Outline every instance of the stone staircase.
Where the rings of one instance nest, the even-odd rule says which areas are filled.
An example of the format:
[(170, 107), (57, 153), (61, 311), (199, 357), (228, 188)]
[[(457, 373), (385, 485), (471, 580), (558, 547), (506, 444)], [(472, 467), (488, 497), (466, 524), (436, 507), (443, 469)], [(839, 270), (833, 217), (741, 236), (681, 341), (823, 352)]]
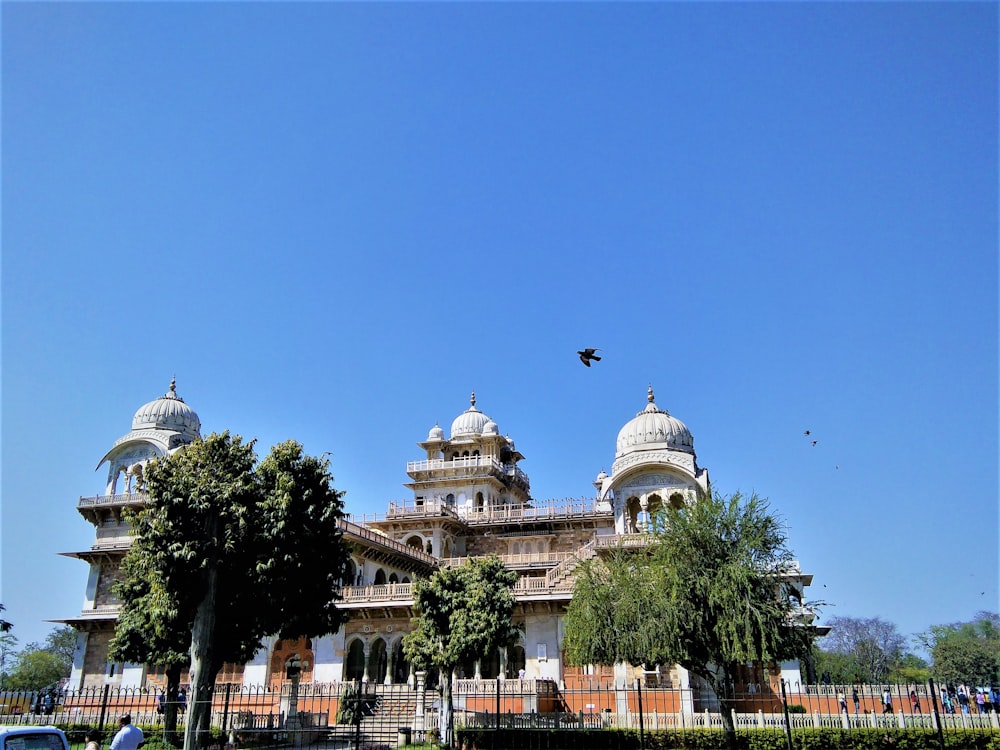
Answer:
[(357, 737), (361, 745), (386, 746), (392, 748), (397, 746), (400, 727), (413, 727), (416, 710), (416, 697), (414, 693), (407, 691), (396, 693), (391, 692), (375, 696), (371, 714), (363, 716), (359, 727), (349, 724), (333, 725), (325, 736), (325, 743), (352, 748)]
[(553, 588), (565, 583), (573, 574), (577, 566), (582, 562), (596, 557), (596, 539), (592, 539), (573, 554), (548, 571), (545, 577), (547, 587)]

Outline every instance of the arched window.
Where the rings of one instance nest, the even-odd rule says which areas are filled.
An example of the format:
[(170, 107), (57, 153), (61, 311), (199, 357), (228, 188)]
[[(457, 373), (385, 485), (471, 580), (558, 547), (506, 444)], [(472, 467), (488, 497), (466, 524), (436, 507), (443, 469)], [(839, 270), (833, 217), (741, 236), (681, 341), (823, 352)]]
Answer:
[(641, 512), (641, 508), (638, 497), (632, 496), (627, 499), (625, 505), (625, 515), (626, 533), (633, 533), (639, 531), (638, 522)]
[(390, 584), (399, 582), (398, 581), (398, 577), (396, 573), (392, 572), (389, 576), (388, 581)]
[(375, 572), (374, 583), (376, 585), (384, 585), (386, 582), (386, 576), (385, 572), (381, 567)]
[(421, 536), (414, 535), (407, 538), (406, 545), (415, 548), (419, 549), (423, 549), (423, 540)]
[(454, 494), (450, 493), (446, 496), (445, 501), (450, 505), (454, 505), (455, 501), (455, 497)]
[(477, 492), (475, 498), (476, 506), (476, 510), (480, 511), (484, 510), (484, 497), (482, 492)]
[(353, 559), (348, 559), (347, 565), (342, 583), (345, 585), (353, 585), (357, 577), (357, 567)]
[(680, 509), (684, 507), (684, 500), (683, 496), (679, 493), (673, 493), (669, 499), (669, 505), (675, 509)]

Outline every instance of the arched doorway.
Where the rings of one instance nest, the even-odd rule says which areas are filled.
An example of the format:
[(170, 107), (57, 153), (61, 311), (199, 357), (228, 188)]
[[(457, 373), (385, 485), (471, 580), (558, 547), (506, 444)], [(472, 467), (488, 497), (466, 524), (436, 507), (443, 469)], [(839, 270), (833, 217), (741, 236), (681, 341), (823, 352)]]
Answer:
[(396, 684), (402, 684), (407, 682), (409, 678), (410, 664), (405, 658), (402, 645), (402, 640), (397, 640), (393, 645), (392, 654), (393, 652), (393, 675), (392, 682)]
[(386, 675), (388, 660), (386, 645), (385, 641), (378, 637), (371, 645), (368, 662), (369, 664), (369, 680), (378, 684), (383, 683)]
[(360, 639), (356, 639), (349, 645), (345, 667), (345, 679), (349, 681), (362, 680), (364, 676), (365, 657), (364, 652), (364, 644)]
[(294, 664), (299, 670), (299, 679), (303, 682), (311, 682), (314, 659), (311, 639), (301, 637), (297, 639), (285, 639), (277, 641), (272, 652), (269, 668), (271, 682), (279, 684), (289, 678), (288, 667)]
[(507, 663), (507, 677), (514, 678), (519, 677), (526, 666), (526, 658), (525, 649), (520, 645), (515, 645), (508, 648)]
[(488, 656), (480, 660), (480, 676), (484, 679), (494, 679), (499, 676), (500, 666), (500, 658), (499, 649), (494, 649)]

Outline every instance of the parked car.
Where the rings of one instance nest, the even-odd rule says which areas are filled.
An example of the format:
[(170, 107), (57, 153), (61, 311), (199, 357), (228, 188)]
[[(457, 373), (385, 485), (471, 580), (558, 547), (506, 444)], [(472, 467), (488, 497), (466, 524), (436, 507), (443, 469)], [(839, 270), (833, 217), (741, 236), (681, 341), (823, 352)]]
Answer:
[(69, 750), (69, 745), (65, 732), (53, 726), (0, 726), (0, 750)]

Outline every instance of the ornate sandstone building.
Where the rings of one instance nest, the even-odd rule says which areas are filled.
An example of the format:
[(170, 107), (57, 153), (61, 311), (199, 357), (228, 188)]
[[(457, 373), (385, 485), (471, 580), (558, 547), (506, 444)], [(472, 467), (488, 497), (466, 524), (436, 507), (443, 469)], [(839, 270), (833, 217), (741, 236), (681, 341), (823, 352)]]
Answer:
[[(265, 639), (253, 663), (229, 666), (219, 680), (259, 686), (281, 681), (289, 665), (299, 666), (301, 682), (330, 682), (359, 679), (380, 684), (414, 684), (414, 673), (403, 656), (401, 642), (413, 617), (411, 581), (472, 557), (496, 554), (517, 574), (515, 621), (523, 626), (521, 643), (463, 668), (460, 676), (490, 679), (520, 677), (570, 685), (579, 678), (630, 679), (643, 672), (623, 664), (613, 669), (571, 667), (564, 663), (562, 617), (571, 598), (576, 563), (614, 547), (644, 545), (649, 521), (661, 506), (695, 502), (710, 490), (708, 471), (698, 465), (691, 433), (685, 425), (656, 404), (651, 386), (643, 409), (619, 430), (611, 474), (601, 471), (594, 482), (595, 497), (576, 500), (539, 501), (531, 498), (529, 478), (518, 464), (525, 458), (494, 421), (478, 408), (474, 393), (468, 408), (455, 418), (448, 433), (436, 424), (418, 445), (423, 455), (405, 465), (411, 499), (389, 503), (384, 516), (342, 520), (345, 540), (352, 545), (352, 569), (341, 591), (349, 620), (337, 634), (294, 640)], [(81, 614), (62, 621), (78, 629), (78, 646), (69, 688), (99, 686), (142, 687), (160, 683), (156, 666), (108, 663), (107, 650), (119, 608), (111, 590), (132, 535), (121, 515), (124, 508), (144, 503), (143, 468), (147, 461), (173, 453), (200, 436), (200, 418), (177, 394), (174, 382), (166, 394), (142, 406), (134, 415), (130, 432), (117, 440), (97, 465), (109, 465), (104, 494), (79, 498), (78, 511), (96, 530), (95, 542), (88, 550), (66, 553), (91, 565)], [(687, 688), (689, 677), (684, 669), (648, 670), (646, 678)], [(796, 572), (786, 578), (786, 593), (800, 601), (811, 576)], [(790, 682), (802, 681), (797, 662), (779, 665)], [(811, 622), (811, 611), (802, 606), (801, 620)]]

